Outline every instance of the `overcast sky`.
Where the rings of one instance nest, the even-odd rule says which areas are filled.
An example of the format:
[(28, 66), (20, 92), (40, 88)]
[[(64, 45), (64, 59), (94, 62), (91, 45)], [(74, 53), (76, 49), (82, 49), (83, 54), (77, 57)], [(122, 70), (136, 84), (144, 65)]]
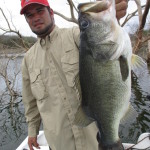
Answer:
[[(20, 0), (0, 0), (0, 6), (4, 11), (9, 21), (10, 21), (12, 17), (12, 19), (13, 23), (17, 29), (18, 30), (19, 30), (21, 34), (28, 36), (35, 36), (31, 31), (27, 24), (23, 15), (20, 15), (20, 9), (21, 7)], [(65, 14), (63, 15), (69, 16), (69, 6), (67, 4), (67, 0), (48, 0), (50, 4), (50, 5), (54, 10), (59, 11), (59, 12)], [(60, 27), (68, 27), (73, 26), (73, 23), (69, 23), (63, 19), (55, 15), (55, 20), (56, 24)], [(136, 8), (135, 2), (132, 0), (130, 2), (129, 0), (128, 12), (126, 13), (130, 13), (133, 12)], [(6, 22), (3, 17), (0, 11), (0, 26), (7, 28), (8, 28)], [(74, 0), (76, 4), (76, 5), (81, 2), (88, 2), (91, 0)], [(145, 1), (146, 0), (141, 0), (144, 5)], [(131, 22), (130, 26), (131, 24), (132, 26), (133, 20), (131, 20), (132, 24)], [(2, 33), (0, 30), (0, 34)], [(135, 20), (134, 21), (135, 23)]]

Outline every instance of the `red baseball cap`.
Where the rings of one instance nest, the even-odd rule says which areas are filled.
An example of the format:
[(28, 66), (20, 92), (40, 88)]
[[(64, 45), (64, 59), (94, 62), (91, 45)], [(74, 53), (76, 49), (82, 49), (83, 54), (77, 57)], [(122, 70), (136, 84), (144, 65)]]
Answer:
[(24, 12), (28, 5), (29, 6), (30, 4), (34, 4), (34, 3), (46, 6), (49, 6), (50, 8), (48, 1), (46, 0), (21, 0), (21, 9), (20, 14), (24, 14)]

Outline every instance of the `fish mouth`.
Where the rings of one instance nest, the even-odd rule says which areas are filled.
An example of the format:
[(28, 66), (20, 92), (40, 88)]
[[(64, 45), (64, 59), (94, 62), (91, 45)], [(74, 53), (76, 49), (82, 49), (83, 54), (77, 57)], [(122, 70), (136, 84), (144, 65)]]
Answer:
[(78, 5), (78, 8), (79, 12), (84, 13), (90, 12), (94, 12), (95, 13), (104, 11), (108, 9), (112, 3), (112, 0), (103, 0), (99, 1), (93, 2), (82, 3)]

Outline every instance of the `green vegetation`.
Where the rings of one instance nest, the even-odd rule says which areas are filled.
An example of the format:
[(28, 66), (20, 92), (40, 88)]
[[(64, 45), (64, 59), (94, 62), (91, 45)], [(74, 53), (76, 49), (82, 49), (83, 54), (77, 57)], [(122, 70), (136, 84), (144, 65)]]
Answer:
[(22, 45), (22, 40), (23, 38), (23, 41), (25, 45), (25, 46), (30, 48), (36, 41), (37, 39), (34, 37), (22, 37), (22, 39), (21, 40), (18, 36), (12, 35), (1, 35), (0, 38), (0, 45), (3, 45), (3, 48), (18, 48), (20, 44), (21, 47)]
[[(22, 41), (18, 36), (14, 35), (0, 35), (0, 54), (2, 50), (3, 51), (7, 52), (6, 49), (7, 51), (8, 49), (8, 53), (17, 52), (19, 52), (15, 49), (20, 49), (21, 52), (21, 48), (19, 48), (19, 44), (21, 46), (23, 46)], [(148, 41), (144, 42), (143, 44), (143, 41), (140, 45), (138, 49), (137, 54), (142, 57), (146, 60), (147, 60), (148, 50)], [(37, 38), (29, 36), (30, 37), (24, 36), (22, 38), (26, 47), (29, 48), (37, 41)], [(134, 34), (130, 34), (130, 36), (132, 43), (133, 48), (136, 42), (137, 38), (137, 37), (136, 33)], [(143, 38), (145, 39), (149, 37), (150, 39), (150, 30), (144, 30), (143, 33)], [(12, 50), (9, 50), (10, 49)]]

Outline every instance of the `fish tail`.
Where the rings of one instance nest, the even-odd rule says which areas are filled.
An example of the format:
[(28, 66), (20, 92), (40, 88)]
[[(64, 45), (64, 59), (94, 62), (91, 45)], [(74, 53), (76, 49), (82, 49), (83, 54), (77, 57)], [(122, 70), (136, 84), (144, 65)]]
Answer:
[(113, 144), (109, 145), (104, 145), (100, 142), (99, 141), (98, 150), (125, 150), (120, 140), (119, 141)]

